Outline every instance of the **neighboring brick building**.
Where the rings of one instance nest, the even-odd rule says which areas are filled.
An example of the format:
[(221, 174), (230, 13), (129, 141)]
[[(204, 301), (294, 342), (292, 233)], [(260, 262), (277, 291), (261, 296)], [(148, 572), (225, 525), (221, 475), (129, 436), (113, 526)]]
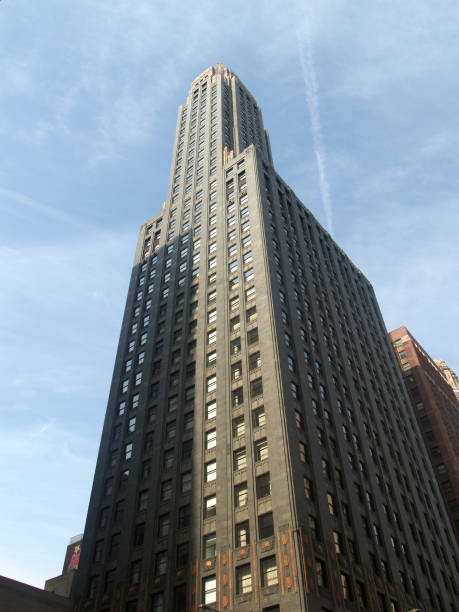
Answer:
[(254, 98), (232, 71), (217, 63), (195, 79), (178, 117), (167, 199), (161, 213), (142, 225), (138, 240), (74, 590), (76, 611), (196, 612), (200, 608), (230, 612), (326, 612), (344, 609), (401, 612), (416, 608), (453, 612), (459, 582), (453, 559), (457, 548), (429, 462), (371, 285), (275, 171), (261, 112)]
[(70, 597), (72, 592), (73, 584), (76, 573), (78, 569), (81, 550), (81, 546), (83, 534), (79, 534), (71, 538), (66, 550), (62, 573), (61, 575), (46, 580), (45, 586), (45, 590), (66, 597)]
[(435, 362), (440, 369), (443, 375), (452, 388), (459, 403), (459, 379), (455, 372), (446, 364), (444, 360), (435, 360)]
[(408, 392), (438, 481), (457, 540), (459, 543), (459, 404), (452, 386), (445, 377), (441, 362), (434, 361), (420, 345), (405, 327), (400, 327), (389, 334), (399, 362)]

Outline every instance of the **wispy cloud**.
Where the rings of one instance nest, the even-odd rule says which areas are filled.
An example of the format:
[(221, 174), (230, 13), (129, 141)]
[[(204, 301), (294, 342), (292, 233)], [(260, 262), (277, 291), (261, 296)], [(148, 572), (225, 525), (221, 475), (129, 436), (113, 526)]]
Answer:
[(14, 190), (7, 189), (0, 186), (0, 207), (11, 209), (7, 202), (15, 204), (13, 211), (18, 212), (17, 205), (24, 208), (30, 212), (31, 210), (54, 220), (62, 221), (68, 224), (88, 229), (87, 224), (81, 222), (75, 217), (53, 207), (38, 201), (35, 199), (27, 195)]
[(331, 235), (333, 234), (333, 218), (332, 203), (326, 167), (326, 156), (323, 141), (322, 129), (320, 117), (319, 98), (318, 85), (310, 32), (307, 20), (305, 20), (301, 30), (297, 27), (296, 32), (300, 62), (305, 88), (306, 99), (311, 126), (314, 152), (319, 180), (321, 198), (327, 221), (328, 230)]
[[(3, 437), (0, 447), (0, 461), (3, 466), (14, 465), (14, 469), (3, 469), (0, 478), (0, 489), (6, 493), (0, 502), (0, 514), (2, 522), (2, 536), (0, 546), (0, 574), (43, 587), (45, 579), (58, 574), (69, 537), (81, 531), (83, 527), (96, 451), (95, 442), (66, 428), (56, 419), (40, 420), (29, 413), (12, 427), (8, 427), (8, 434)], [(16, 527), (18, 520), (23, 525), (19, 533)], [(68, 488), (69, 474), (72, 485)]]

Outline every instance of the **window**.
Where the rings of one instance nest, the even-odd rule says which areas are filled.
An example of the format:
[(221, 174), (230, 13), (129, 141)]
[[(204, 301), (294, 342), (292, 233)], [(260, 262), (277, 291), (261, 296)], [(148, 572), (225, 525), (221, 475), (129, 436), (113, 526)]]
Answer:
[(151, 459), (147, 459), (142, 463), (141, 478), (144, 479), (148, 478), (151, 474), (151, 470), (152, 466)]
[(142, 511), (146, 510), (148, 503), (148, 490), (144, 490), (139, 492), (138, 499), (138, 511)]
[(134, 546), (140, 546), (143, 544), (145, 531), (145, 523), (140, 523), (142, 524), (138, 524), (135, 526), (134, 539)]
[(244, 565), (236, 567), (236, 593), (241, 594), (250, 593), (252, 590), (252, 580), (250, 564), (244, 564)]
[(188, 527), (190, 523), (191, 515), (191, 506), (188, 504), (179, 508), (178, 519), (178, 528), (180, 529)]
[(326, 568), (326, 565), (324, 561), (317, 558), (315, 564), (316, 569), (317, 583), (319, 587), (326, 588), (328, 584), (328, 580)]
[(274, 528), (273, 517), (271, 512), (258, 516), (258, 525), (259, 535), (260, 539), (271, 537), (274, 535)]
[(245, 521), (235, 525), (235, 535), (236, 547), (243, 547), (248, 546), (250, 540), (249, 525), (249, 521)]
[(109, 554), (110, 557), (113, 558), (117, 556), (120, 544), (121, 537), (121, 533), (114, 533), (111, 537), (110, 543)]
[(261, 361), (260, 352), (258, 351), (249, 355), (249, 369), (252, 370), (256, 369), (260, 367), (261, 367)]
[(131, 569), (129, 573), (129, 584), (138, 584), (140, 581), (140, 577), (141, 561), (133, 561), (131, 564)]
[(265, 425), (266, 421), (266, 417), (264, 409), (264, 407), (262, 406), (255, 409), (252, 414), (253, 420), (253, 427), (260, 427)]
[(337, 514), (337, 509), (336, 502), (335, 498), (333, 494), (328, 492), (327, 495), (327, 501), (330, 515), (336, 516)]
[(206, 405), (206, 419), (212, 419), (216, 417), (216, 413), (217, 407), (216, 401), (212, 401)]
[(237, 450), (233, 452), (233, 468), (235, 471), (243, 469), (247, 468), (246, 467), (246, 450), (247, 449), (243, 448)]
[(231, 394), (232, 402), (232, 407), (235, 407), (242, 404), (243, 402), (243, 389), (244, 388), (240, 387), (237, 389), (233, 390)]
[(193, 412), (189, 412), (184, 415), (183, 427), (184, 431), (190, 431), (193, 429), (194, 421), (194, 414)]
[(304, 484), (304, 488), (306, 499), (310, 500), (308, 501), (313, 501), (314, 497), (313, 485), (312, 481), (309, 478), (305, 477), (303, 478)]
[(254, 442), (254, 449), (255, 461), (260, 461), (268, 459), (268, 443), (266, 437)]
[(166, 480), (168, 481), (164, 481), (161, 485), (161, 490), (160, 497), (161, 501), (167, 501), (171, 498), (172, 492), (172, 480)]
[(216, 445), (216, 429), (213, 429), (205, 433), (206, 439), (206, 450), (213, 449)]
[(245, 417), (241, 416), (234, 419), (233, 418), (232, 425), (232, 433), (233, 437), (238, 437), (244, 435), (245, 431), (245, 425), (244, 418)]
[(342, 571), (340, 575), (340, 580), (342, 589), (343, 597), (345, 601), (349, 601), (352, 600), (352, 594), (350, 576), (344, 573)]
[(217, 386), (216, 375), (213, 375), (207, 378), (207, 393), (215, 391)]
[(176, 424), (175, 422), (171, 422), (166, 424), (166, 441), (170, 441), (174, 439), (176, 434)]
[(127, 460), (131, 459), (132, 455), (133, 447), (133, 443), (131, 442), (125, 445), (125, 460)]
[(156, 557), (155, 570), (155, 575), (158, 576), (164, 575), (167, 573), (168, 563), (168, 551), (162, 551), (157, 553)]
[(136, 417), (134, 416), (135, 417), (131, 417), (128, 422), (128, 431), (129, 433), (133, 433), (135, 431), (136, 423)]
[(207, 337), (207, 344), (209, 345), (215, 343), (217, 338), (217, 333), (216, 329), (215, 329), (208, 332)]
[(211, 366), (215, 365), (217, 356), (216, 351), (213, 351), (207, 354), (207, 366)]
[(216, 496), (215, 494), (205, 498), (204, 503), (204, 519), (206, 519), (212, 517), (216, 515)]
[(263, 386), (262, 379), (261, 377), (249, 382), (250, 383), (250, 396), (253, 398), (263, 394)]
[(181, 492), (184, 493), (190, 492), (192, 489), (192, 473), (193, 472), (189, 471), (184, 473), (181, 476)]
[(248, 345), (250, 345), (258, 341), (258, 328), (254, 328), (254, 329), (248, 331), (247, 334), (247, 341)]
[(216, 459), (205, 464), (205, 482), (211, 482), (215, 480), (216, 478), (216, 474), (217, 470), (216, 465)]
[(333, 530), (333, 539), (335, 551), (337, 554), (341, 554), (343, 552), (342, 543), (342, 538), (341, 534), (337, 531)]
[(216, 553), (216, 533), (214, 532), (203, 536), (203, 559), (209, 559), (215, 557)]
[(261, 559), (260, 563), (261, 583), (263, 588), (266, 587), (273, 586), (278, 584), (278, 572), (277, 568), (276, 559), (274, 555), (272, 556)]
[(248, 495), (247, 482), (244, 482), (234, 486), (234, 501), (235, 507), (242, 507), (246, 505), (248, 500)]
[(211, 576), (203, 578), (202, 585), (202, 598), (204, 604), (211, 604), (216, 602), (217, 585), (215, 576)]
[(255, 298), (255, 287), (253, 286), (246, 289), (245, 293), (245, 297), (246, 301), (249, 301)]
[(299, 390), (299, 385), (293, 381), (291, 381), (290, 384), (291, 397), (298, 400), (300, 391)]
[(246, 322), (249, 324), (256, 322), (257, 318), (257, 314), (256, 307), (254, 306), (252, 307), (246, 311)]
[(267, 472), (256, 477), (256, 490), (257, 500), (271, 495), (270, 472)]

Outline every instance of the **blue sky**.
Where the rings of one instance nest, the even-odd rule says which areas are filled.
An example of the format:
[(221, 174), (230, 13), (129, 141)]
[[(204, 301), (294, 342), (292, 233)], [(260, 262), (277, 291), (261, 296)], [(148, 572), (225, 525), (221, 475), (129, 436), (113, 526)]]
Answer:
[(60, 572), (68, 539), (83, 529), (137, 233), (140, 224), (158, 212), (166, 195), (178, 104), (184, 103), (191, 79), (219, 60), (233, 69), (259, 101), (270, 135), (275, 167), (374, 285), (388, 330), (405, 324), (433, 358), (443, 358), (459, 374), (458, 315), (459, 158), (458, 81), (459, 49), (459, 5), (454, 1), (309, 1), (159, 2), (152, 0), (40, 0), (3, 0), (0, 4), (0, 159), (0, 258), (1, 414), (0, 475), (0, 574), (39, 586)]

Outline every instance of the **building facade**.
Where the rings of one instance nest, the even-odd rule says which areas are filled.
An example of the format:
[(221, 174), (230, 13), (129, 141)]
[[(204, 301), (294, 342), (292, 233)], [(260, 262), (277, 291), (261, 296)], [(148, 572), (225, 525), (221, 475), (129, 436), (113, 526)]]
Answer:
[(185, 104), (179, 110), (167, 199), (160, 214), (141, 225), (87, 519), (75, 592), (75, 610), (144, 612), (213, 610), (330, 612), (334, 610), (454, 610), (458, 584), (453, 537), (387, 335), (371, 286), (274, 170), (267, 133), (256, 101), (233, 72), (217, 63), (193, 81)]
[(456, 398), (459, 403), (459, 379), (456, 373), (448, 366), (444, 360), (434, 360), (437, 365), (441, 371), (444, 377), (452, 388), (454, 392)]
[(444, 362), (437, 362), (432, 359), (405, 327), (401, 327), (391, 332), (390, 336), (419, 425), (441, 490), (457, 541), (459, 543), (459, 404), (452, 386), (446, 377), (442, 366)]

